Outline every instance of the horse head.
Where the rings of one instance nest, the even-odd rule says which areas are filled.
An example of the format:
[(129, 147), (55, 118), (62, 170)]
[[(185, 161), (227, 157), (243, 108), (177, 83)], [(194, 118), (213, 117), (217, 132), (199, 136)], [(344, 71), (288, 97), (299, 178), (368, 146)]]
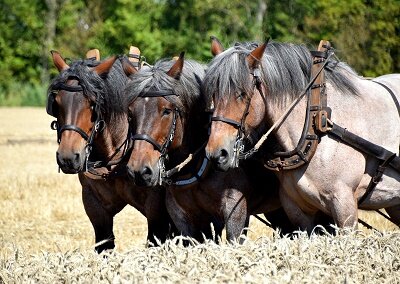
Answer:
[(238, 44), (224, 51), (224, 49), (221, 44), (216, 38), (212, 38), (211, 51), (214, 57), (207, 70), (203, 85), (205, 92), (208, 97), (210, 108), (214, 109), (209, 140), (206, 149), (207, 155), (217, 168), (224, 171), (237, 166), (240, 153), (245, 139), (251, 139), (255, 129), (259, 128), (263, 122), (263, 118), (265, 114), (265, 100), (264, 93), (265, 89), (261, 74), (262, 70), (261, 62), (267, 43), (259, 45), (252, 44), (242, 45)]
[(134, 143), (130, 159), (127, 166), (129, 173), (138, 185), (154, 186), (161, 183), (166, 164), (170, 163), (179, 156), (183, 156), (182, 147), (185, 143), (184, 134), (189, 122), (188, 117), (190, 107), (199, 95), (200, 91), (200, 84), (193, 72), (186, 71), (191, 70), (192, 62), (187, 62), (184, 67), (184, 53), (182, 52), (178, 58), (173, 60), (160, 60), (152, 67), (144, 67), (135, 75), (131, 76), (132, 80), (125, 89), (126, 95), (130, 101), (129, 106), (130, 126)]
[(102, 77), (106, 76), (116, 59), (116, 57), (112, 57), (100, 63), (94, 58), (83, 60), (77, 60), (68, 65), (58, 52), (53, 51), (51, 52), (54, 65), (58, 69), (59, 74), (50, 85), (48, 94), (47, 111), (49, 115), (54, 116), (57, 120), (52, 123), (52, 128), (58, 131), (57, 132), (59, 146), (56, 153), (57, 162), (60, 168), (64, 173), (73, 174), (84, 171), (91, 149), (95, 134), (104, 128), (104, 121), (100, 110), (98, 93), (96, 92), (96, 88), (101, 88), (103, 81)]

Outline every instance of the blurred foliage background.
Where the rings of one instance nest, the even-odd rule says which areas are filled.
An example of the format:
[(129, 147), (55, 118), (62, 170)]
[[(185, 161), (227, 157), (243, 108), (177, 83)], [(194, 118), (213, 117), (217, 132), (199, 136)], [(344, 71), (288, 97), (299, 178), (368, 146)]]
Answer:
[(126, 53), (130, 45), (138, 46), (149, 63), (161, 58), (177, 55), (181, 51), (186, 51), (187, 57), (207, 63), (212, 58), (209, 50), (211, 34), (217, 36), (224, 45), (228, 46), (237, 41), (262, 41), (268, 37), (277, 41), (303, 43), (314, 49), (322, 38), (330, 40), (336, 49), (339, 57), (350, 64), (356, 71), (365, 76), (376, 76), (388, 73), (400, 72), (399, 52), (400, 16), (400, 0), (283, 0), (279, 1), (267, 0), (243, 1), (239, 0), (56, 0), (0, 0), (0, 105), (44, 105), (46, 98), (46, 90), (50, 79), (57, 73), (51, 62), (50, 50), (57, 50), (66, 58), (82, 58), (90, 48), (99, 48), (103, 58), (113, 54)]

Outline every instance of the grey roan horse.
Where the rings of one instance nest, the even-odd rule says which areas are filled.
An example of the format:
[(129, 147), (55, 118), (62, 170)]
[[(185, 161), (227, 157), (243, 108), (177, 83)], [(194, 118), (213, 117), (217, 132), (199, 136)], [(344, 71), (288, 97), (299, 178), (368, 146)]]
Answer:
[[(339, 227), (355, 227), (357, 223), (357, 209), (374, 209), (385, 208), (394, 223), (400, 226), (400, 169), (398, 156), (400, 141), (400, 119), (397, 107), (400, 94), (400, 74), (391, 74), (369, 80), (357, 75), (349, 66), (329, 56), (333, 51), (326, 46), (326, 51), (311, 54), (305, 46), (273, 42), (268, 44), (238, 43), (225, 51), (217, 39), (212, 40), (212, 51), (215, 56), (208, 69), (204, 81), (204, 89), (215, 107), (210, 136), (206, 150), (208, 155), (220, 169), (225, 170), (236, 166), (239, 138), (253, 145), (257, 139), (279, 120), (294, 100), (299, 99), (285, 119), (278, 123), (271, 135), (276, 142), (274, 151), (262, 147), (259, 154), (267, 167), (274, 169), (280, 181), (280, 199), (291, 221), (303, 229), (313, 228), (315, 213), (319, 210), (331, 216)], [(319, 107), (310, 107), (310, 92), (299, 100), (312, 78), (313, 56), (316, 64), (324, 63), (324, 75), (326, 80), (313, 88), (326, 90), (327, 98), (327, 105), (331, 110), (330, 120), (328, 112), (322, 113)], [(319, 131), (317, 123), (322, 121), (317, 118), (321, 113), (324, 117), (326, 132)], [(311, 121), (309, 125), (314, 134), (304, 138), (305, 121)], [(373, 176), (376, 176), (377, 185), (373, 190), (366, 192)], [(306, 138), (310, 146), (301, 149), (297, 146)], [(380, 179), (377, 169), (379, 165), (386, 166), (381, 168), (384, 172)], [(370, 141), (368, 150), (364, 150), (358, 145), (365, 144)], [(299, 165), (285, 169), (287, 162)], [(316, 116), (306, 117), (311, 113), (305, 110), (316, 111)], [(307, 158), (308, 153), (314, 150), (314, 155)], [(369, 150), (382, 149), (374, 154)]]

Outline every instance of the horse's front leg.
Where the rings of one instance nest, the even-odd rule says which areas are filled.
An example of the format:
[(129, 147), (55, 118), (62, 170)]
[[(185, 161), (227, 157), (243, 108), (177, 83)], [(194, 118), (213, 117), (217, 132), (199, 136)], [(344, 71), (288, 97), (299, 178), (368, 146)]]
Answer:
[(396, 225), (400, 227), (400, 205), (396, 205), (391, 207), (385, 208), (386, 212), (388, 213), (391, 218), (392, 222), (396, 224)]
[(329, 207), (331, 216), (332, 216), (335, 223), (339, 228), (357, 228), (358, 216), (358, 207), (356, 199), (352, 189), (345, 185), (338, 185), (333, 187), (327, 203)]
[(165, 210), (157, 210), (157, 208), (153, 208), (158, 212), (148, 212), (147, 217), (148, 231), (147, 240), (149, 246), (158, 246), (159, 243), (164, 243), (167, 239), (172, 237), (178, 235), (178, 231), (174, 224), (169, 216), (168, 212)]
[(304, 212), (300, 207), (296, 201), (291, 198), (287, 193), (285, 189), (281, 187), (279, 191), (280, 199), (283, 207), (289, 219), (294, 226), (296, 228), (301, 230), (306, 231), (311, 234), (315, 226), (315, 214), (312, 212)]
[(233, 241), (237, 240), (241, 243), (243, 243), (244, 239), (238, 237), (242, 235), (246, 235), (249, 223), (249, 216), (247, 208), (247, 202), (244, 196), (239, 192), (235, 192), (233, 196), (228, 196), (224, 205), (224, 218), (226, 226), (226, 237), (228, 241)]
[(93, 194), (92, 190), (86, 187), (82, 187), (82, 198), (84, 206), (86, 213), (90, 220), (94, 229), (95, 233), (95, 238), (96, 244), (95, 250), (99, 253), (105, 250), (109, 249), (113, 249), (115, 246), (114, 240), (113, 225), (113, 219), (114, 215), (106, 211), (97, 197)]

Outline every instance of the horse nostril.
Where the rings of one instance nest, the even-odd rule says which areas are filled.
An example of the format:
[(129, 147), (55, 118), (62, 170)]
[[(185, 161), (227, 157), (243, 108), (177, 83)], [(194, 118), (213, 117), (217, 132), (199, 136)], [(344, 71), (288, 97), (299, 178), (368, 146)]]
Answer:
[(152, 176), (152, 171), (149, 167), (145, 166), (146, 167), (143, 167), (140, 173), (141, 175), (144, 179), (148, 178)]
[(220, 164), (224, 164), (228, 161), (229, 155), (227, 150), (225, 149), (221, 149), (220, 152), (220, 154), (218, 158), (218, 163)]
[(74, 155), (75, 159), (75, 162), (79, 162), (80, 160), (80, 154), (79, 153), (75, 153)]

